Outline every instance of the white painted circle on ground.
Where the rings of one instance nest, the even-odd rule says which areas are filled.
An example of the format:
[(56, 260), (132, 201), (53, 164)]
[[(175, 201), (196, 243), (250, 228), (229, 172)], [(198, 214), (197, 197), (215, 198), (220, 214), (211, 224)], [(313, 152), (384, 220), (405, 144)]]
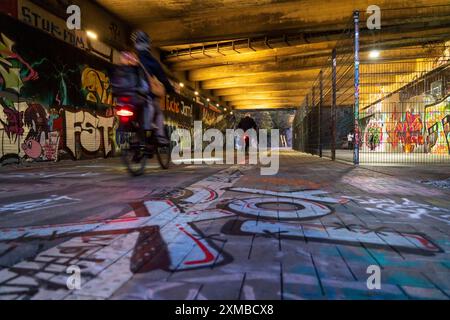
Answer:
[(258, 216), (262, 218), (287, 219), (303, 219), (323, 216), (332, 212), (328, 207), (318, 203), (306, 200), (290, 198), (268, 197), (258, 197), (260, 198), (236, 199), (228, 204), (228, 208), (241, 214), (248, 215)]

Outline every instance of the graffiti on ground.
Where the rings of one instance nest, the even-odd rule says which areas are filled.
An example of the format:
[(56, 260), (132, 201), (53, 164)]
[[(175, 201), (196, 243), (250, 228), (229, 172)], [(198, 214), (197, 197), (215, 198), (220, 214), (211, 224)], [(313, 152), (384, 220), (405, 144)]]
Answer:
[(438, 180), (431, 180), (421, 181), (421, 183), (428, 185), (434, 186), (434, 187), (446, 189), (450, 189), (450, 178), (446, 178), (448, 179)]
[[(345, 225), (304, 222), (305, 219), (313, 220), (335, 211), (348, 202), (346, 198), (333, 196), (322, 190), (302, 190), (287, 192), (234, 187), (246, 169), (242, 167), (232, 167), (202, 180), (186, 188), (174, 190), (162, 197), (154, 197), (143, 201), (130, 212), (117, 219), (70, 224), (0, 229), (0, 242), (13, 245), (20, 243), (41, 243), (45, 241), (59, 239), (59, 244), (15, 265), (0, 271), (1, 296), (11, 298), (57, 299), (70, 298), (71, 292), (64, 287), (67, 276), (65, 272), (68, 263), (79, 265), (86, 276), (82, 288), (83, 295), (99, 298), (109, 298), (136, 274), (162, 270), (173, 273), (202, 268), (219, 268), (234, 261), (227, 242), (230, 237), (252, 237), (256, 235), (269, 238), (301, 240), (361, 247), (361, 245), (389, 250), (405, 251), (420, 255), (434, 255), (442, 250), (424, 235), (384, 228), (372, 229), (362, 225)], [(236, 193), (244, 198), (225, 198), (226, 191)], [(214, 224), (215, 231), (208, 230)]]
[[(70, 205), (81, 200), (67, 196), (50, 195), (50, 197), (33, 200), (26, 201), (20, 202), (16, 202), (0, 206), (0, 213), (12, 213), (10, 212), (18, 213), (22, 213), (29, 212), (37, 210), (42, 210), (64, 205)], [(7, 238), (8, 233), (2, 230), (2, 240), (4, 235)], [(25, 230), (27, 228), (21, 228)]]
[(237, 223), (229, 223), (223, 227), (223, 233), (238, 235), (250, 235), (259, 234), (267, 237), (282, 238), (290, 238), (310, 241), (332, 243), (334, 244), (338, 243), (348, 245), (359, 245), (363, 243), (368, 246), (382, 248), (390, 245), (403, 251), (416, 253), (420, 251), (424, 255), (433, 255), (431, 254), (443, 251), (423, 235), (401, 232), (382, 228), (376, 229), (370, 229), (362, 225), (343, 225), (335, 224), (331, 225), (313, 224), (298, 224), (248, 220)]
[(412, 219), (421, 219), (425, 217), (449, 224), (450, 224), (450, 209), (442, 208), (419, 202), (413, 201), (407, 198), (403, 198), (399, 201), (387, 198), (381, 198), (365, 197), (359, 196), (361, 197), (350, 197), (359, 204), (364, 205), (365, 209), (371, 212), (387, 215), (396, 215), (394, 216), (402, 215)]

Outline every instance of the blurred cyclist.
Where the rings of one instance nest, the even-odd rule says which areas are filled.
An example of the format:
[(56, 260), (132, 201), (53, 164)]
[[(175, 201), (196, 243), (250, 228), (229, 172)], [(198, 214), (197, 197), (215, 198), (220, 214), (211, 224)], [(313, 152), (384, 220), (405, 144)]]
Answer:
[(244, 117), (240, 121), (238, 125), (238, 129), (242, 129), (244, 132), (244, 140), (245, 150), (248, 151), (250, 146), (250, 137), (246, 134), (248, 130), (253, 129), (257, 132), (257, 125), (253, 118), (250, 115), (250, 113), (246, 113)]
[(241, 119), (238, 125), (238, 129), (242, 129), (245, 132), (251, 129), (257, 130), (257, 125), (253, 118), (251, 118), (250, 113), (246, 113), (244, 117), (244, 118)]
[[(139, 30), (132, 33), (132, 40), (137, 53), (138, 62), (143, 66), (150, 76), (155, 76), (164, 87), (167, 94), (173, 93), (174, 89), (165, 74), (160, 64), (152, 55), (150, 51), (151, 47), (151, 38), (144, 32)], [(160, 99), (150, 90), (149, 95), (150, 97), (148, 105), (144, 113), (144, 130), (155, 130), (156, 132), (158, 144), (168, 144), (169, 140), (164, 129), (164, 117), (160, 107)], [(161, 98), (164, 98), (165, 94), (163, 94)]]

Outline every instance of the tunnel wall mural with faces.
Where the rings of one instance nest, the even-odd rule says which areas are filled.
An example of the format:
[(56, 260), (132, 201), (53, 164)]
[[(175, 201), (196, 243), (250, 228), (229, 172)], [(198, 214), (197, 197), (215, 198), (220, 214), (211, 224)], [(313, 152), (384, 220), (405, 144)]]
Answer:
[(407, 153), (416, 153), (442, 155), (450, 155), (450, 68), (447, 64), (447, 67), (439, 68), (425, 76), (408, 84), (401, 89), (380, 100), (361, 113), (366, 116), (362, 120), (362, 137), (361, 151), (366, 152)]
[[(393, 161), (408, 162), (417, 161), (422, 158), (416, 156), (423, 155), (422, 161), (435, 162), (444, 162), (449, 160), (450, 150), (450, 66), (448, 65), (407, 84), (402, 88), (383, 97), (365, 109), (360, 110), (360, 149), (362, 162), (389, 162)], [(294, 124), (294, 149), (312, 153), (318, 149), (319, 140), (323, 146), (323, 153), (327, 156), (333, 139), (331, 131), (331, 112), (330, 107), (322, 106), (319, 120), (319, 107), (306, 110), (298, 109)], [(353, 106), (338, 106), (336, 112), (336, 150), (348, 150), (352, 148), (348, 145), (347, 136), (349, 132), (353, 132)], [(402, 155), (407, 156), (400, 158), (389, 158), (382, 155)], [(320, 140), (316, 137), (320, 120)]]
[[(59, 159), (81, 159), (113, 156), (118, 153), (117, 136), (118, 119), (114, 116), (114, 101), (108, 75), (112, 68), (112, 64), (85, 51), (80, 50), (41, 31), (20, 22), (13, 18), (0, 13), (0, 164), (20, 161), (55, 161)], [(190, 98), (184, 97), (179, 94), (172, 94), (161, 101), (166, 120), (172, 130), (178, 127), (192, 128), (194, 109), (202, 107)]]

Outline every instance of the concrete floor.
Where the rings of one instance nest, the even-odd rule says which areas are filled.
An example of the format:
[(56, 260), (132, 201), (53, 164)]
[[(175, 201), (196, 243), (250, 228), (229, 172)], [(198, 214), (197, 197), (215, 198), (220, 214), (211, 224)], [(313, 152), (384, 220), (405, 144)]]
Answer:
[[(450, 190), (443, 181), (450, 178), (450, 166), (388, 167), (356, 167), (291, 151), (282, 151), (280, 172), (274, 176), (261, 176), (259, 168), (250, 166), (176, 166), (167, 171), (160, 171), (154, 163), (150, 165), (145, 176), (134, 178), (128, 176), (117, 159), (33, 165), (27, 168), (5, 167), (0, 169), (0, 299), (430, 299), (450, 299)], [(368, 266), (379, 266), (381, 273), (381, 289), (367, 289)], [(71, 265), (81, 269), (81, 290), (69, 290), (66, 285)]]

